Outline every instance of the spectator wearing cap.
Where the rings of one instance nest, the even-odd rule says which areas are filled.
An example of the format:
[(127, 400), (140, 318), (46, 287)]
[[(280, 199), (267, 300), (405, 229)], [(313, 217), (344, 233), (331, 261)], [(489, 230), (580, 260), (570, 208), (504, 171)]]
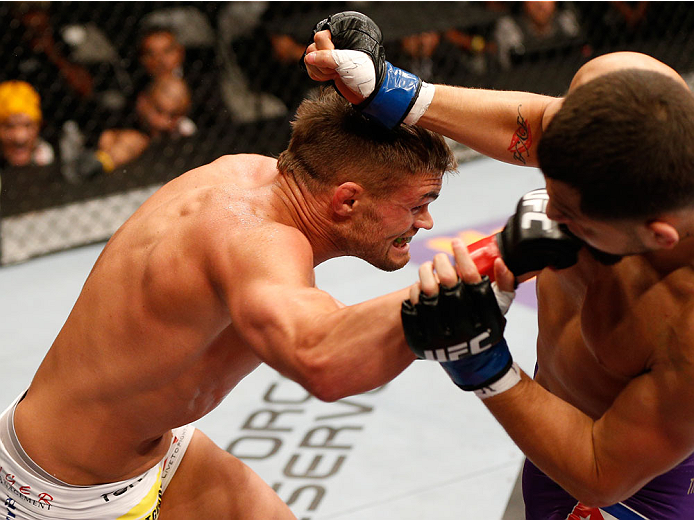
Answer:
[(11, 80), (0, 83), (0, 144), (2, 155), (2, 164), (12, 166), (22, 166), (33, 165), (44, 166), (50, 164), (54, 161), (54, 151), (52, 146), (40, 137), (40, 131), (43, 122), (40, 97), (36, 90), (27, 82)]

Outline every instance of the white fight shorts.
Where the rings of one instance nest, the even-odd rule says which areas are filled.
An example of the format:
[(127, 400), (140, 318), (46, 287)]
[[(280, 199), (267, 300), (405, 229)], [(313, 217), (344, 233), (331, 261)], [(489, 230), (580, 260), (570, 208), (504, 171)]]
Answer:
[(195, 429), (191, 424), (173, 430), (172, 443), (165, 457), (156, 465), (141, 475), (132, 479), (107, 484), (91, 486), (74, 486), (58, 480), (36, 465), (23, 450), (14, 430), (14, 410), (21, 396), (0, 416), (0, 519), (58, 520), (154, 520), (158, 518), (161, 499), (187, 448)]

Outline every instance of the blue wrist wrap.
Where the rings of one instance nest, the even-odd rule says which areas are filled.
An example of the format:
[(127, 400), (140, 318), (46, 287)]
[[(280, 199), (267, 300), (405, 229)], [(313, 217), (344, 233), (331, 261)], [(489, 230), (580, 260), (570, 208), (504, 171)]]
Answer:
[(507, 343), (504, 338), (483, 352), (454, 361), (442, 362), (440, 364), (448, 374), (454, 383), (462, 389), (467, 391), (479, 389), (495, 382), (503, 376), (510, 368), (513, 362)]
[(361, 111), (390, 129), (397, 127), (405, 118), (413, 106), (421, 87), (421, 79), (413, 74), (398, 68), (386, 61), (386, 72), (384, 80), (375, 97)]

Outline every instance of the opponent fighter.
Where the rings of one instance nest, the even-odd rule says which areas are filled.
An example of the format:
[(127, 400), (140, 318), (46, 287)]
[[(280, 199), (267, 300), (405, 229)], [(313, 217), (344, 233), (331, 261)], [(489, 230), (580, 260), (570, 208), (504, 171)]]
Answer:
[(295, 518), (285, 504), (253, 471), (188, 424), (213, 410), (242, 378), (263, 362), (305, 387), (314, 396), (329, 401), (373, 389), (392, 379), (416, 358), (404, 342), (398, 309), (408, 289), (346, 308), (314, 285), (314, 266), (333, 257), (353, 254), (384, 270), (400, 269), (409, 261), (409, 242), (418, 231), (434, 225), (428, 207), (438, 196), (444, 173), (457, 166), (441, 135), (412, 126), (389, 131), (365, 119), (330, 88), (321, 95), (303, 103), (296, 114), (291, 142), (278, 159), (252, 155), (226, 156), (178, 177), (154, 193), (111, 238), (94, 266), (73, 309), (26, 392), (0, 418), (0, 510), (10, 518), (59, 519), (274, 519)]
[(677, 72), (651, 57), (634, 53), (615, 53), (592, 59), (577, 72), (565, 97), (556, 98), (521, 92), (502, 92), (422, 83), (417, 77), (385, 62), (378, 27), (359, 13), (342, 13), (319, 24), (305, 60), (311, 78), (334, 81), (337, 88), (362, 111), (390, 128), (403, 121), (443, 133), (496, 159), (542, 168), (550, 201), (545, 201), (547, 214), (590, 245), (581, 251), (577, 265), (562, 271), (544, 270), (537, 279), (539, 327), (536, 374), (534, 381), (514, 365), (503, 338), (504, 321), (462, 243), (454, 242), (456, 268), (441, 254), (420, 269), (421, 296), (415, 289), (401, 311), (409, 344), (420, 357), (440, 360), (458, 387), (475, 391), (527, 456), (523, 479), (527, 519), (627, 518), (674, 519), (691, 518), (694, 503), (694, 289), (694, 97)]

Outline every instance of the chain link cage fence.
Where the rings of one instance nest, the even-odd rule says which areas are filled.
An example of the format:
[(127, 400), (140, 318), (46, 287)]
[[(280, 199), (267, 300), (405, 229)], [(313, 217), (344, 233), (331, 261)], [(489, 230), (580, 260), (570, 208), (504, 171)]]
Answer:
[[(13, 264), (44, 253), (106, 240), (151, 193), (168, 180), (225, 154), (246, 153), (277, 155), (287, 144), (293, 112), (314, 84), (297, 65), (316, 22), (338, 11), (357, 10), (370, 16), (382, 27), (388, 60), (433, 82), (485, 88), (522, 90), (561, 96), (575, 71), (592, 57), (614, 50), (642, 51), (660, 59), (688, 78), (694, 70), (694, 4), (684, 2), (115, 2), (0, 2), (0, 45), (1, 63), (0, 82), (20, 80), (29, 83), (41, 98), (38, 138), (28, 160), (8, 135), (22, 131), (21, 124), (0, 122), (2, 157), (0, 164), (1, 264)], [(2, 105), (31, 105), (30, 100), (0, 97), (0, 117), (7, 112)], [(460, 160), (475, 157), (475, 153), (455, 145)], [(153, 86), (161, 77), (179, 79), (158, 90)]]

